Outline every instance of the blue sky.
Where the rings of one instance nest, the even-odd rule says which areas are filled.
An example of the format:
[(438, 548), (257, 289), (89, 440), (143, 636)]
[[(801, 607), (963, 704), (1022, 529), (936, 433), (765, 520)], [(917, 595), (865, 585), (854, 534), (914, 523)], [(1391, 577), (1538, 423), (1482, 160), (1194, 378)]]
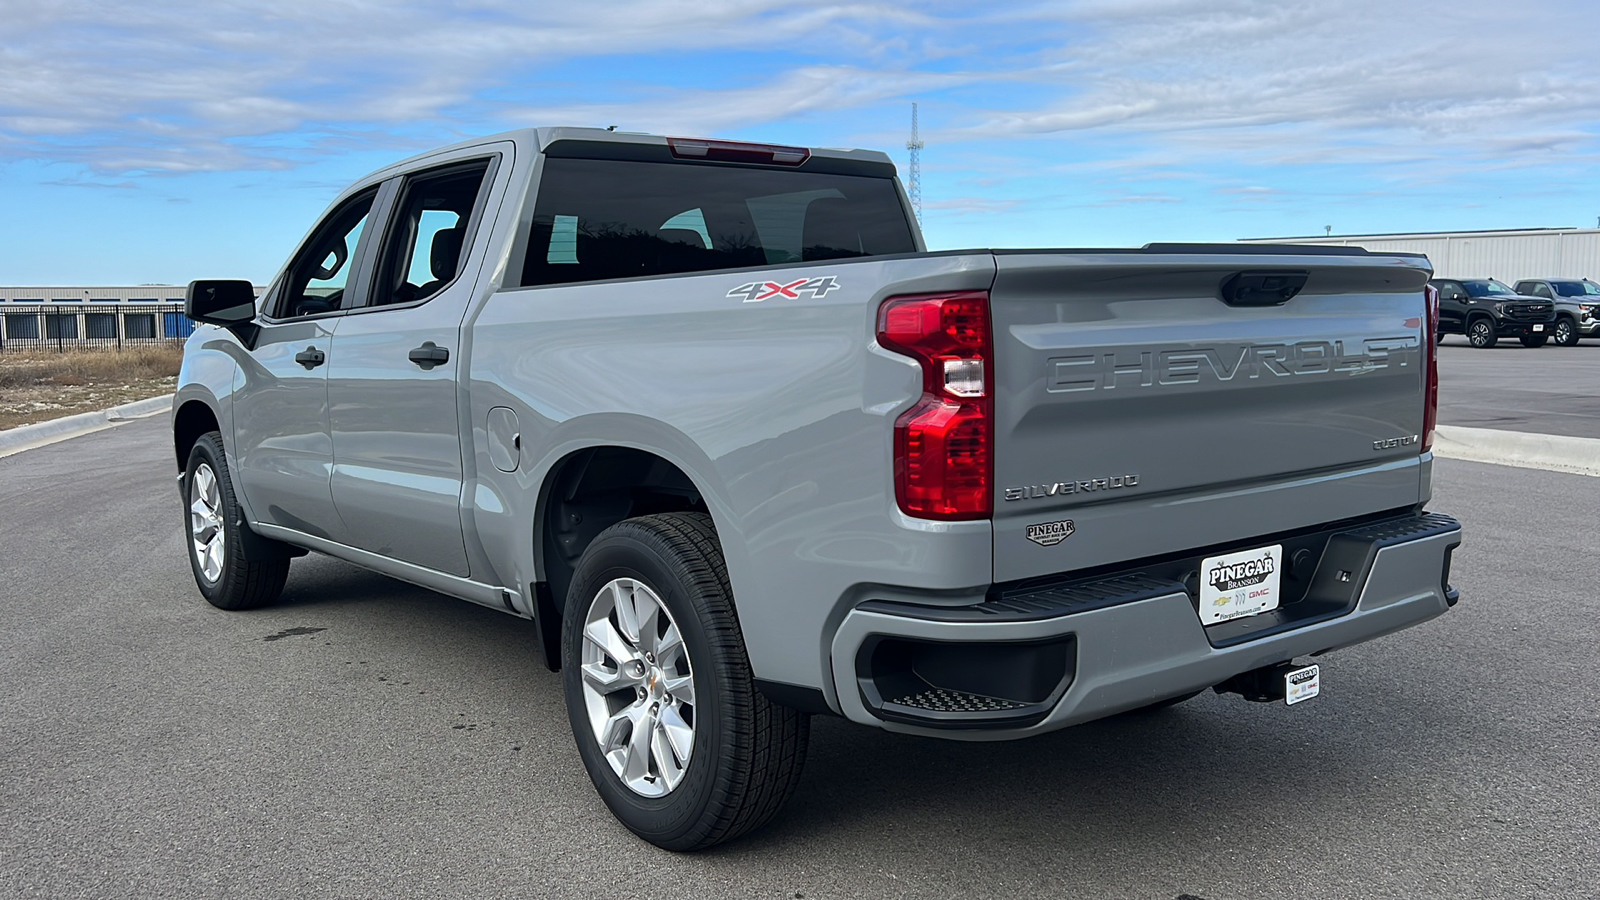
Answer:
[(617, 0), (591, 4), (488, 0), (444, 4), (355, 0), (172, 0), (159, 4), (73, 0), (0, 0), (0, 285), (178, 283), (205, 276), (269, 279), (338, 189), (366, 172), (431, 146), (533, 124), (617, 125), (624, 130), (888, 150), (904, 170), (910, 102), (921, 104), (925, 225), (930, 246), (1101, 246), (1302, 234), (1594, 225), (1600, 217), (1600, 4), (1589, 0), (1342, 0), (1098, 0), (1052, 3), (839, 3), (808, 5), (770, 0)]

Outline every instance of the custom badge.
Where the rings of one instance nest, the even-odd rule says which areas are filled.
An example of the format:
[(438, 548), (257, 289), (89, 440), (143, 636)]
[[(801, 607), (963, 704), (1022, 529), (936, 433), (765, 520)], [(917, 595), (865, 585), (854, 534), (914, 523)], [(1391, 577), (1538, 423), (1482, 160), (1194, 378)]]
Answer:
[(1027, 539), (1041, 546), (1052, 546), (1061, 542), (1072, 535), (1075, 531), (1075, 526), (1071, 519), (1051, 522), (1032, 524), (1028, 525), (1026, 531)]

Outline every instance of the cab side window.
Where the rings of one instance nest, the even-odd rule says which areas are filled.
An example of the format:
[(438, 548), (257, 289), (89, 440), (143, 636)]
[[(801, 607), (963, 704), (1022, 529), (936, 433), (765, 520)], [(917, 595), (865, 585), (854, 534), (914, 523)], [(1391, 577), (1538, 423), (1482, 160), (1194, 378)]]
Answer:
[(1550, 299), (1554, 299), (1551, 291), (1548, 285), (1544, 283), (1535, 283), (1531, 285), (1531, 291), (1521, 292), (1522, 293), (1530, 293), (1534, 296)]
[(1455, 301), (1464, 300), (1466, 296), (1465, 292), (1459, 284), (1452, 282), (1441, 282), (1436, 285), (1442, 301)]
[(286, 286), (272, 314), (280, 318), (292, 318), (336, 311), (348, 307), (345, 296), (360, 243), (377, 191), (373, 189), (354, 198), (334, 211), (318, 228), (291, 264)]
[(466, 239), (490, 162), (485, 159), (409, 177), (394, 210), (382, 258), (383, 262), (375, 281), (371, 304), (377, 306), (406, 303), (430, 298), (454, 281), (461, 270)]

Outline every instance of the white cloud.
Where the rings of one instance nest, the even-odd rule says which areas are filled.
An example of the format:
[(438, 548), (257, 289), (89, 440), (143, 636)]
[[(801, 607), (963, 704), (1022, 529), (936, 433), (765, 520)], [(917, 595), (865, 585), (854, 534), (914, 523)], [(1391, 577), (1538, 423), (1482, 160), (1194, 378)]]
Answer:
[[(805, 116), (823, 123), (817, 140), (896, 148), (904, 139), (900, 117), (867, 125), (826, 116), (922, 98), (931, 146), (1069, 141), (1083, 164), (1148, 176), (1224, 163), (1266, 166), (1374, 163), (1400, 178), (1579, 159), (1594, 151), (1600, 104), (1600, 65), (1585, 47), (1600, 25), (1600, 3), (1538, 0), (1513, 5), (1481, 0), (1345, 0), (1089, 0), (987, 8), (948, 0), (800, 5), (774, 0), (628, 0), (594, 4), (475, 0), (444, 7), (422, 0), (259, 0), (138, 4), (100, 0), (6, 0), (0, 66), (0, 160), (30, 157), (79, 163), (101, 174), (280, 168), (361, 145), (412, 149), (456, 136), (533, 123), (615, 124), (631, 129), (712, 135)], [(1013, 174), (1011, 162), (967, 170), (971, 182)]]
[[(92, 0), (9, 0), (0, 51), (0, 133), (11, 139), (9, 153), (75, 160), (105, 171), (251, 167), (286, 158), (281, 148), (266, 154), (267, 138), (302, 133), (312, 145), (358, 129), (390, 134), (418, 124), (447, 120), (465, 106), (471, 118), (487, 118), (486, 110), (526, 104), (477, 98), (487, 89), (515, 95), (525, 73), (573, 59), (669, 49), (680, 52), (826, 46), (869, 59), (875, 52), (863, 23), (916, 28), (922, 17), (889, 5), (856, 2), (805, 8), (772, 0), (739, 0), (717, 4), (684, 0), (625, 0), (603, 4), (537, 4), (500, 0), (454, 5), (444, 15), (424, 0), (381, 5), (352, 0), (282, 0), (228, 4), (192, 2), (143, 6)], [(830, 92), (847, 103), (852, 89), (833, 78)], [(792, 95), (790, 108), (805, 108), (806, 98)], [(794, 83), (818, 80), (803, 71)]]
[(1574, 36), (1594, 33), (1600, 25), (1600, 4), (1542, 2), (1507, 4), (1430, 0), (1401, 4), (1364, 0), (1332, 4), (1310, 0), (1120, 0), (1053, 7), (1048, 11), (1067, 38), (1018, 78), (1059, 88), (1059, 99), (1037, 108), (982, 116), (946, 139), (1063, 135), (1136, 137), (1171, 160), (1204, 157), (1291, 164), (1406, 160), (1454, 156), (1490, 161), (1543, 150), (1567, 153), (1597, 137), (1589, 127), (1600, 112), (1600, 66)]
[(970, 83), (973, 76), (873, 70), (844, 66), (806, 66), (790, 70), (763, 84), (717, 90), (651, 88), (646, 96), (621, 102), (547, 106), (510, 109), (502, 115), (508, 121), (592, 125), (619, 124), (625, 130), (686, 134), (712, 134), (736, 128), (786, 119), (812, 112), (862, 107), (898, 97)]

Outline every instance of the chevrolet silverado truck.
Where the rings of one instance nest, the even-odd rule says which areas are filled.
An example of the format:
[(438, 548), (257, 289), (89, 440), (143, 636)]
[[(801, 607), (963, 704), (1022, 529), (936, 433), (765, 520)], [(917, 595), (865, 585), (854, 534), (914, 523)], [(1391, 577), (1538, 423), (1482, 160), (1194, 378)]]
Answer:
[(1436, 303), (1424, 257), (1339, 247), (1151, 245), (1139, 249), (926, 251), (889, 157), (879, 154), (557, 128), (525, 130), (445, 148), (373, 173), (342, 192), (258, 298), (247, 280), (190, 284), (187, 312), (199, 325), (188, 342), (171, 424), (193, 576), (209, 603), (234, 611), (272, 603), (294, 558), (313, 550), (531, 622), (532, 643), (560, 676), (578, 753), (603, 801), (629, 830), (666, 849), (699, 849), (767, 822), (797, 787), (814, 713), (910, 735), (977, 741), (1023, 738), (1125, 711), (1174, 704), (1208, 688), (1294, 704), (1316, 696), (1324, 673), (1312, 658), (1429, 620), (1457, 602), (1448, 574), (1461, 527), (1428, 505), (1436, 399)]

